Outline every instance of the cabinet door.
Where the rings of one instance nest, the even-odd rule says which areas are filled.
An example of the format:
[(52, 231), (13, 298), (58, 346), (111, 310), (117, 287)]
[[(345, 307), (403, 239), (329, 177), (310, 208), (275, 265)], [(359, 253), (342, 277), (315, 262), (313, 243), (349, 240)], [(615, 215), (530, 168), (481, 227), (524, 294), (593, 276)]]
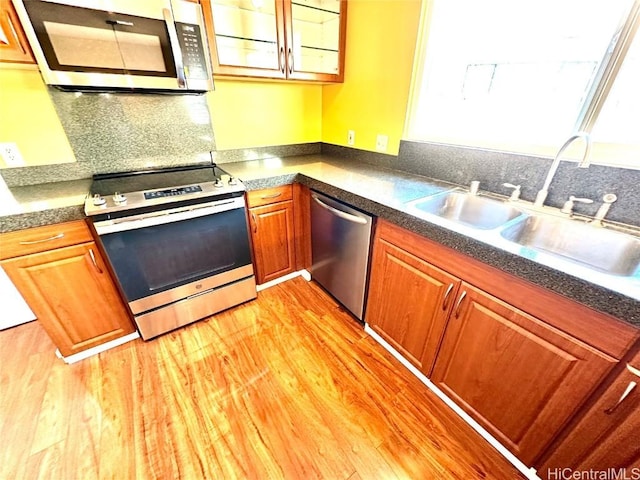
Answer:
[(256, 266), (257, 283), (261, 284), (295, 271), (295, 254), (293, 212), (293, 201), (286, 201), (250, 209), (254, 255)]
[(284, 14), (287, 31), (287, 74), (288, 78), (300, 80), (311, 80), (333, 82), (342, 82), (344, 78), (344, 59), (345, 49), (347, 2), (343, 0), (284, 0)]
[(214, 74), (260, 77), (286, 78), (286, 62), (283, 9), (281, 0), (201, 0), (208, 35)]
[(615, 360), (599, 352), (535, 318), (468, 285), (463, 283), (454, 307), (434, 369), (433, 382), (527, 465), (531, 465), (614, 364)]
[(433, 364), (460, 281), (455, 277), (406, 252), (382, 239), (375, 242), (366, 319), (368, 324), (407, 359), (426, 375), (430, 374)]
[(134, 332), (134, 328), (94, 242), (82, 244), (6, 260), (1, 263), (3, 268), (21, 293), (63, 356), (68, 356)]
[(624, 368), (594, 404), (581, 415), (579, 421), (570, 428), (570, 433), (557, 445), (552, 448), (550, 457), (538, 469), (538, 474), (543, 478), (560, 478), (552, 472), (567, 468), (575, 471), (627, 469), (627, 478), (633, 478), (632, 473), (635, 467), (636, 478), (640, 478), (640, 352), (631, 362), (625, 363)]
[(23, 30), (13, 6), (10, 0), (0, 0), (0, 61), (5, 62), (28, 63), (35, 63), (35, 61)]

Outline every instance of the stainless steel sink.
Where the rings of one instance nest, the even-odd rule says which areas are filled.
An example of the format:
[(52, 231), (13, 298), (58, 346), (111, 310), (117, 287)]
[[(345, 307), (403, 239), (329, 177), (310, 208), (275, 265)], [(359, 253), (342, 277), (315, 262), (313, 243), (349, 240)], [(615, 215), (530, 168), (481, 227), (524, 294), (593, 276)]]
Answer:
[(419, 211), (434, 215), (450, 221), (463, 224), (477, 229), (488, 230), (496, 228), (521, 215), (521, 211), (503, 202), (462, 192), (450, 192), (416, 202), (412, 206)]
[(603, 228), (594, 227), (574, 220), (534, 215), (525, 218), (521, 221), (510, 226), (501, 232), (501, 236), (507, 240), (515, 242), (523, 246), (547, 253), (609, 274), (621, 276), (630, 276), (634, 274), (640, 265), (640, 238)]

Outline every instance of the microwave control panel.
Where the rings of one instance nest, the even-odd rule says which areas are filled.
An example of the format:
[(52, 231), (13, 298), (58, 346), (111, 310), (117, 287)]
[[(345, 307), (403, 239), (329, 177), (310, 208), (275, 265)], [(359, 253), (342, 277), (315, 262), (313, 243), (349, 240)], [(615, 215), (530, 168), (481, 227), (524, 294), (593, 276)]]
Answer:
[(202, 42), (202, 36), (200, 26), (195, 24), (176, 22), (176, 27), (178, 35), (178, 39), (183, 58), (183, 62), (186, 78), (207, 80), (208, 76), (204, 50)]

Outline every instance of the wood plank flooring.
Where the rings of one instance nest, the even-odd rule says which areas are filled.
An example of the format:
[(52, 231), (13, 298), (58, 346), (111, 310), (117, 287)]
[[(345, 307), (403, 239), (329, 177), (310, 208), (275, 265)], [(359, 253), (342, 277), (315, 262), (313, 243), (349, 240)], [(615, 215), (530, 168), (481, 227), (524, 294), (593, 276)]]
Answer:
[(54, 356), (54, 346), (36, 322), (0, 332), (0, 479), (271, 479), (514, 479), (523, 477), (380, 346), (318, 286), (298, 278), (259, 293), (259, 299), (148, 342), (134, 341), (73, 365), (65, 365)]

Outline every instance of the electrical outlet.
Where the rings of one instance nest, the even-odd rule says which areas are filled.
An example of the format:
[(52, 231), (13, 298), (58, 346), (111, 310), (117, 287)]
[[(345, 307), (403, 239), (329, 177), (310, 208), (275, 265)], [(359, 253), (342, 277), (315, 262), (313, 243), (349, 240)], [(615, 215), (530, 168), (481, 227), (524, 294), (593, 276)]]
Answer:
[(24, 162), (16, 143), (10, 142), (5, 143), (0, 143), (0, 155), (7, 167), (19, 167), (24, 165)]
[(388, 142), (388, 136), (386, 135), (379, 134), (378, 136), (377, 134), (376, 145), (376, 150), (379, 151), (384, 152), (387, 150)]
[(353, 130), (348, 130), (347, 142), (349, 146), (350, 145), (353, 146), (355, 142), (355, 131)]

